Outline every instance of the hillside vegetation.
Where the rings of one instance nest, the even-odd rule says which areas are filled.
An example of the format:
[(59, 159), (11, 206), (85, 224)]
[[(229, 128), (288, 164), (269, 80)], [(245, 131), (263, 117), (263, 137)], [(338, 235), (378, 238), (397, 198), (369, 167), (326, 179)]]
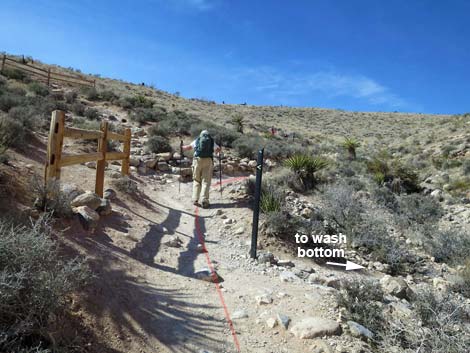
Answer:
[[(7, 69), (0, 78), (0, 208), (11, 211), (12, 199), (29, 208), (28, 215), (36, 218), (46, 210), (57, 220), (72, 216), (67, 201), (33, 206), (36, 198), (50, 199), (50, 194), (61, 195), (61, 191), (27, 188), (22, 170), (12, 170), (11, 163), (20, 156), (28, 154), (36, 142), (46, 136), (52, 111), (58, 109), (66, 112), (67, 125), (96, 130), (103, 119), (109, 121), (115, 130), (132, 126), (133, 135), (132, 158), (134, 162), (133, 174), (161, 179), (163, 174), (177, 173), (173, 152), (178, 152), (180, 138), (188, 142), (203, 129), (209, 129), (224, 149), (223, 172), (234, 175), (247, 175), (253, 172), (253, 161), (259, 148), (265, 147), (266, 167), (261, 204), (262, 213), (261, 242), (265, 249), (296, 254), (295, 233), (318, 234), (346, 234), (349, 242), (343, 246), (349, 259), (368, 268), (368, 278), (352, 282), (345, 273), (334, 283), (319, 275), (297, 272), (297, 276), (308, 285), (319, 284), (334, 287), (342, 325), (354, 344), (364, 341), (362, 351), (386, 352), (465, 353), (470, 343), (470, 115), (437, 115), (367, 112), (350, 112), (332, 109), (275, 107), (217, 103), (197, 98), (187, 99), (149, 86), (96, 77), (96, 87), (45, 86), (17, 70)], [(38, 252), (51, 248), (56, 241), (49, 232), (38, 226), (32, 228), (15, 215), (7, 219), (2, 214), (0, 248), (15, 253), (14, 247), (25, 248), (25, 243), (38, 241), (31, 253), (24, 253), (31, 271), (18, 265), (19, 257), (0, 255), (0, 272), (3, 302), (0, 306), (0, 346), (9, 351), (33, 352), (36, 344), (58, 352), (61, 344), (52, 344), (46, 333), (52, 329), (48, 316), (63, 313), (66, 302), (59, 301), (54, 305), (39, 301), (34, 319), (26, 315), (26, 307), (16, 306), (15, 301), (31, 300), (33, 292), (49, 297), (43, 282), (24, 277), (24, 271), (51, 279), (54, 290), (49, 300), (78, 292), (88, 278), (86, 266), (81, 260), (62, 259), (58, 252), (48, 259), (39, 257)], [(119, 192), (136, 195), (138, 190), (131, 179), (120, 179), (114, 183)], [(234, 190), (249, 199), (253, 194), (253, 179), (249, 178), (243, 190)], [(162, 153), (171, 153), (166, 171), (157, 168)], [(66, 147), (79, 151), (91, 148), (79, 142)], [(12, 241), (12, 229), (25, 240), (17, 244)], [(355, 334), (356, 323), (372, 333)], [(75, 71), (54, 66), (54, 70), (69, 72)], [(329, 244), (306, 244), (325, 248)], [(39, 263), (34, 269), (31, 262)]]

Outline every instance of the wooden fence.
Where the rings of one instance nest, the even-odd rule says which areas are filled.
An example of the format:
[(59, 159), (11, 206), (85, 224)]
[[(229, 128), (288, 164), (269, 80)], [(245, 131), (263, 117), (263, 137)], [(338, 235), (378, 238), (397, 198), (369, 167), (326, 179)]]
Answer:
[(1, 67), (0, 72), (3, 73), (5, 68), (9, 68), (16, 69), (22, 71), (26, 73), (36, 80), (46, 83), (49, 87), (52, 82), (66, 83), (74, 85), (78, 85), (95, 87), (97, 81), (86, 79), (77, 75), (72, 75), (60, 73), (52, 71), (50, 67), (47, 70), (33, 65), (26, 62), (19, 62), (15, 60), (10, 58), (5, 54), (4, 54), (1, 60)]
[[(115, 160), (122, 160), (121, 175), (129, 175), (130, 154), (131, 142), (131, 129), (126, 129), (123, 135), (108, 130), (108, 122), (102, 122), (100, 131), (87, 130), (69, 127), (65, 127), (65, 112), (56, 110), (52, 114), (47, 150), (47, 157), (45, 175), (46, 184), (50, 180), (60, 180), (61, 170), (62, 167), (93, 161), (97, 161), (96, 170), (96, 174), (95, 193), (103, 197), (105, 167), (106, 161)], [(62, 153), (64, 138), (94, 140), (98, 140), (98, 152), (77, 155), (67, 155)], [(107, 152), (107, 143), (111, 140), (119, 141), (123, 143), (123, 152)]]

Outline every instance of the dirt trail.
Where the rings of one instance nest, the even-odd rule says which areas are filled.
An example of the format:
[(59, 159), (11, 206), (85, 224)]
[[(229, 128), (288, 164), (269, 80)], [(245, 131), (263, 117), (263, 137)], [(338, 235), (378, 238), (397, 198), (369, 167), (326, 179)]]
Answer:
[[(87, 236), (75, 232), (73, 237), (90, 258), (100, 281), (88, 291), (88, 307), (84, 308), (91, 325), (111, 339), (107, 343), (117, 352), (250, 352), (286, 352), (293, 353), (310, 352), (311, 343), (296, 338), (282, 327), (269, 328), (266, 324), (267, 319), (281, 313), (295, 320), (312, 314), (336, 319), (337, 314), (330, 302), (332, 294), (329, 290), (309, 288), (303, 281), (281, 282), (277, 271), (270, 271), (252, 262), (248, 256), (251, 225), (251, 213), (226, 192), (222, 200), (216, 189), (212, 191), (212, 209), (196, 210), (190, 202), (190, 183), (182, 184), (179, 194), (177, 181), (161, 185), (149, 177), (139, 177), (140, 196), (135, 199), (118, 199), (113, 202), (114, 214), (102, 220), (102, 226), (95, 235)], [(207, 258), (224, 280), (218, 291), (215, 284), (196, 279), (193, 273), (209, 266)], [(265, 292), (274, 299), (272, 304), (259, 305), (254, 297)], [(181, 247), (171, 247), (164, 243), (176, 236), (182, 241)], [(233, 318), (234, 333), (226, 316), (241, 313), (247, 318)], [(201, 235), (208, 251), (207, 255), (197, 250)], [(237, 222), (229, 226), (223, 223), (224, 214)]]

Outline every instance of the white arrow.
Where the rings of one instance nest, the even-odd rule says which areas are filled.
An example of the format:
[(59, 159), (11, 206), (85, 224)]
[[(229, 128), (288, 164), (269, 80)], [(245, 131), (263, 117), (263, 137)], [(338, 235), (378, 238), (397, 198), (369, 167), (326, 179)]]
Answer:
[(343, 263), (327, 262), (326, 264), (345, 267), (345, 268), (347, 271), (351, 270), (355, 270), (364, 268), (365, 267), (354, 263), (350, 261), (345, 262), (347, 263)]

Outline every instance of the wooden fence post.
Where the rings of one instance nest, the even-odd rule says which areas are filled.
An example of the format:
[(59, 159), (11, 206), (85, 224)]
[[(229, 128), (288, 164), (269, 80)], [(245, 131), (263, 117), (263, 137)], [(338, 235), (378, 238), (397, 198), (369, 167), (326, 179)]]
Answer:
[(96, 176), (95, 193), (101, 197), (103, 197), (104, 187), (104, 180), (106, 161), (107, 144), (108, 122), (104, 121), (101, 125), (101, 129), (102, 135), (98, 143), (98, 152), (102, 154), (102, 159), (97, 162), (96, 171)]
[(4, 69), (6, 60), (6, 54), (3, 55), (1, 70), (0, 72), (3, 74)]
[(62, 151), (64, 134), (65, 114), (63, 111), (55, 110), (52, 114), (47, 150), (46, 175), (45, 181), (47, 184), (48, 181), (53, 179), (60, 180), (61, 168), (60, 163)]
[(121, 174), (124, 176), (125, 175), (129, 175), (130, 161), (131, 138), (131, 129), (127, 128), (129, 129), (126, 129), (124, 134), (126, 138), (124, 141), (123, 151), (126, 155), (126, 158), (122, 160)]
[(47, 86), (50, 86), (51, 70), (52, 69), (48, 68), (47, 79)]

